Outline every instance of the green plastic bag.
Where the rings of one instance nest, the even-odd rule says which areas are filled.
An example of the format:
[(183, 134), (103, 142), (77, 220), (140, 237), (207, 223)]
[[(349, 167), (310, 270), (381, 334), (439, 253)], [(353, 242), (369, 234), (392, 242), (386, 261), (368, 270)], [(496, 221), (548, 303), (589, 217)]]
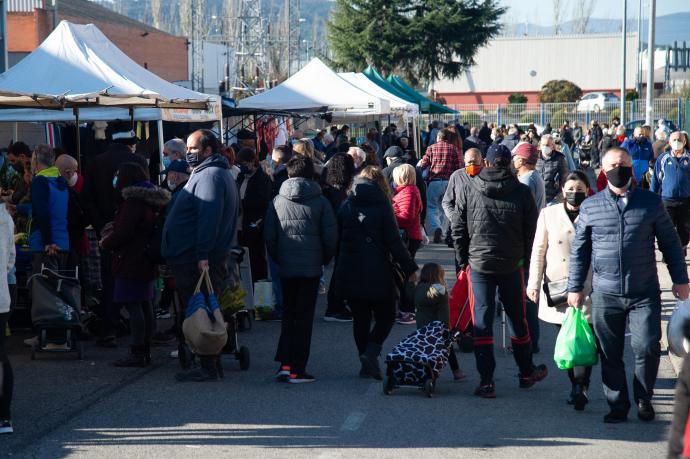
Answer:
[(564, 320), (555, 345), (554, 360), (559, 369), (564, 370), (570, 369), (576, 366), (590, 366), (595, 365), (598, 361), (598, 354), (595, 339), (591, 329), (584, 316), (583, 312), (578, 308), (569, 307), (566, 312), (566, 316)]

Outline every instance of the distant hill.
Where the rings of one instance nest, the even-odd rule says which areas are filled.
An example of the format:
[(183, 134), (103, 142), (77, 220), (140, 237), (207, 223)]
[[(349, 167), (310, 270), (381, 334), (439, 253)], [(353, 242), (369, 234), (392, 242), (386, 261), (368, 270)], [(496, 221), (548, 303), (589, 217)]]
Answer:
[[(688, 12), (657, 17), (655, 36), (656, 46), (663, 46), (672, 45), (675, 40), (681, 47), (684, 39), (690, 47), (690, 13)], [(504, 36), (553, 36), (553, 28), (527, 23), (507, 22), (504, 27)], [(621, 33), (621, 20), (616, 20), (592, 18), (588, 24), (587, 33)], [(561, 25), (561, 34), (569, 34), (574, 33), (575, 22), (569, 21)], [(632, 32), (637, 32), (637, 20), (628, 20), (627, 29)], [(643, 21), (643, 42), (647, 42), (647, 21)]]

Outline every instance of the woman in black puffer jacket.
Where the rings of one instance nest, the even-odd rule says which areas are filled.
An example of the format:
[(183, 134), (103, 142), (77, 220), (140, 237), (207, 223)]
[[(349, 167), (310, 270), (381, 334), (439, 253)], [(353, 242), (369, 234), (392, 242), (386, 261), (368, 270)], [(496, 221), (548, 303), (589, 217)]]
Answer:
[[(400, 264), (406, 277), (417, 271), (417, 266), (402, 242), (389, 197), (382, 188), (388, 186), (379, 168), (367, 167), (354, 181), (350, 195), (338, 211), (339, 246), (335, 271), (335, 281), (339, 294), (348, 301), (352, 311), (354, 336), (362, 365), (360, 376), (382, 379), (379, 363), (379, 357), (383, 343), (391, 331), (395, 319), (396, 305), (399, 295), (394, 281), (393, 262)], [(375, 324), (371, 328), (372, 312)]]

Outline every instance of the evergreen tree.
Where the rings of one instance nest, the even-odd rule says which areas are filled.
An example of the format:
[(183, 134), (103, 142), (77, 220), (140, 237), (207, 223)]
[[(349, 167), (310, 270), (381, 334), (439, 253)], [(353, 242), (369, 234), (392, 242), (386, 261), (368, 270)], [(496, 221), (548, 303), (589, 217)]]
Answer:
[(367, 64), (372, 64), (384, 73), (399, 72), (415, 83), (422, 79), (437, 79), (441, 76), (454, 78), (473, 65), (476, 51), (500, 32), (500, 19), (506, 8), (499, 7), (496, 0), (336, 0), (329, 28), (329, 39), (334, 56), (333, 63), (341, 69), (361, 71)]

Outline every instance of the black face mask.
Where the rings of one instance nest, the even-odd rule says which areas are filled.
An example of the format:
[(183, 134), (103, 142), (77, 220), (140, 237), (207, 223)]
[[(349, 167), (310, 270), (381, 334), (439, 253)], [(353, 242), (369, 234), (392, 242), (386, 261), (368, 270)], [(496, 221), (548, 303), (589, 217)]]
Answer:
[(646, 138), (642, 136), (635, 138), (635, 142), (638, 144), (642, 144), (645, 143)]
[(199, 154), (198, 152), (194, 153), (190, 152), (186, 152), (185, 158), (187, 162), (191, 167), (195, 167), (201, 162), (199, 159)]
[(575, 192), (567, 191), (565, 197), (567, 203), (574, 207), (579, 207), (586, 198), (587, 197), (585, 192)]
[(627, 185), (632, 177), (633, 172), (632, 167), (620, 166), (606, 172), (606, 176), (608, 181), (612, 185), (617, 188), (621, 188)]

